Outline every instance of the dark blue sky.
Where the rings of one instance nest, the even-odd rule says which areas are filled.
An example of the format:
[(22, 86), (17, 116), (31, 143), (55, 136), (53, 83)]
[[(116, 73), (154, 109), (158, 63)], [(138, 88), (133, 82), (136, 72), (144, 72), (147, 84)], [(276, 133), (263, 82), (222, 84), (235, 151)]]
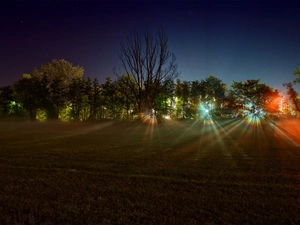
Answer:
[(0, 85), (8, 85), (19, 79), (25, 73), (31, 73), (34, 68), (54, 59), (64, 59), (76, 65), (82, 66), (85, 70), (85, 77), (98, 77), (100, 81), (104, 83), (105, 78), (113, 75), (113, 68), (119, 66), (118, 52), (120, 42), (124, 40), (125, 35), (135, 28), (141, 32), (147, 28), (154, 32), (163, 26), (169, 38), (169, 48), (177, 57), (178, 69), (181, 73), (180, 79), (190, 81), (203, 79), (211, 74), (221, 79), (230, 86), (233, 80), (238, 81), (261, 78), (261, 81), (274, 88), (283, 89), (282, 84), (294, 80), (293, 70), (300, 65), (300, 1), (171, 1), (118, 1), (61, 1), (0, 1), (0, 28), (1, 32), (0, 43)]

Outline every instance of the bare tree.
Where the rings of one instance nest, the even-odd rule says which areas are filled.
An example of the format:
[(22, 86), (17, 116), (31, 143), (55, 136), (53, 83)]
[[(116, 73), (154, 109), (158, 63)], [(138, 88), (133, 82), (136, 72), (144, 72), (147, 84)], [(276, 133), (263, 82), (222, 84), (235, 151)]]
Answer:
[(133, 104), (138, 112), (139, 114), (150, 110), (153, 106), (155, 99), (165, 87), (164, 86), (170, 81), (178, 77), (176, 58), (168, 49), (168, 38), (163, 29), (160, 29), (155, 37), (147, 31), (142, 35), (134, 31), (132, 35), (127, 35), (125, 41), (120, 44), (121, 49), (119, 56), (125, 73), (121, 74), (115, 71), (115, 75), (118, 77), (120, 90)]

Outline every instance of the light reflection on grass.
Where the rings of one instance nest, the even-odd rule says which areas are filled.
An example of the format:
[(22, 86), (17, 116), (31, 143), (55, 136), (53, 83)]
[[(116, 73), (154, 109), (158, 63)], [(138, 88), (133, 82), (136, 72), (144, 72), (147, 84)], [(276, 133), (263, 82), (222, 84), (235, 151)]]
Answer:
[[(212, 121), (165, 121), (156, 125), (138, 122), (128, 123), (106, 123), (64, 126), (60, 125), (38, 124), (30, 130), (26, 124), (16, 124), (13, 130), (11, 126), (2, 126), (1, 136), (5, 147), (1, 148), (1, 169), (4, 182), (0, 186), (2, 191), (0, 197), (5, 200), (0, 207), (1, 214), (0, 221), (3, 225), (8, 221), (14, 224), (46, 223), (65, 224), (79, 223), (90, 224), (104, 223), (113, 224), (143, 224), (152, 223), (165, 224), (184, 223), (203, 224), (267, 224), (271, 222), (285, 224), (297, 224), (299, 220), (299, 208), (295, 207), (298, 203), (299, 187), (298, 183), (300, 170), (299, 163), (300, 156), (297, 135), (300, 129), (299, 121), (282, 121), (262, 120), (248, 123), (247, 118), (223, 120), (211, 118)], [(148, 141), (141, 141), (147, 135)], [(49, 138), (50, 130), (52, 139), (46, 142)]]

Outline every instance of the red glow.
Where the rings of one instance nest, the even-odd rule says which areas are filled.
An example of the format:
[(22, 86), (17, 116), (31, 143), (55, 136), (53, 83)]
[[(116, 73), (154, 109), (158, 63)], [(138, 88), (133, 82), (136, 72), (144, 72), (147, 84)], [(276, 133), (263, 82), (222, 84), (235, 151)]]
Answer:
[[(290, 139), (300, 145), (300, 138), (298, 134), (300, 133), (300, 121), (296, 119), (288, 119), (290, 120), (285, 120), (278, 122), (277, 122), (276, 126), (280, 129), (275, 130), (275, 136), (278, 137), (282, 136), (283, 134)], [(280, 131), (282, 132), (279, 132)]]
[(275, 97), (277, 98), (273, 98), (270, 102), (266, 104), (266, 108), (267, 112), (271, 113), (275, 113), (279, 111), (280, 110), (281, 100), (282, 102), (282, 97)]

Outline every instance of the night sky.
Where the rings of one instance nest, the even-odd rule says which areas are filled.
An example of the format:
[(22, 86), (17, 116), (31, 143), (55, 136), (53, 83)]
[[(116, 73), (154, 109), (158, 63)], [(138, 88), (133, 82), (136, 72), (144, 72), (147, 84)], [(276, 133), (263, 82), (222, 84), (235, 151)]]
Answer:
[(169, 50), (176, 55), (181, 80), (191, 81), (204, 79), (211, 74), (221, 79), (230, 86), (233, 80), (238, 81), (261, 78), (261, 81), (274, 88), (284, 90), (282, 83), (294, 81), (293, 71), (296, 67), (300, 67), (300, 1), (224, 1), (220, 2), (202, 1), (146, 1), (62, 1), (0, 1), (0, 86), (9, 85), (20, 78), (25, 73), (31, 73), (34, 67), (39, 67), (44, 63), (56, 59), (64, 59), (75, 65), (84, 67), (86, 77), (97, 78), (103, 83), (106, 77), (113, 76), (113, 67), (120, 68), (120, 62), (117, 54), (120, 49), (120, 43), (134, 28), (141, 33), (146, 29), (154, 32), (163, 27), (169, 38)]

